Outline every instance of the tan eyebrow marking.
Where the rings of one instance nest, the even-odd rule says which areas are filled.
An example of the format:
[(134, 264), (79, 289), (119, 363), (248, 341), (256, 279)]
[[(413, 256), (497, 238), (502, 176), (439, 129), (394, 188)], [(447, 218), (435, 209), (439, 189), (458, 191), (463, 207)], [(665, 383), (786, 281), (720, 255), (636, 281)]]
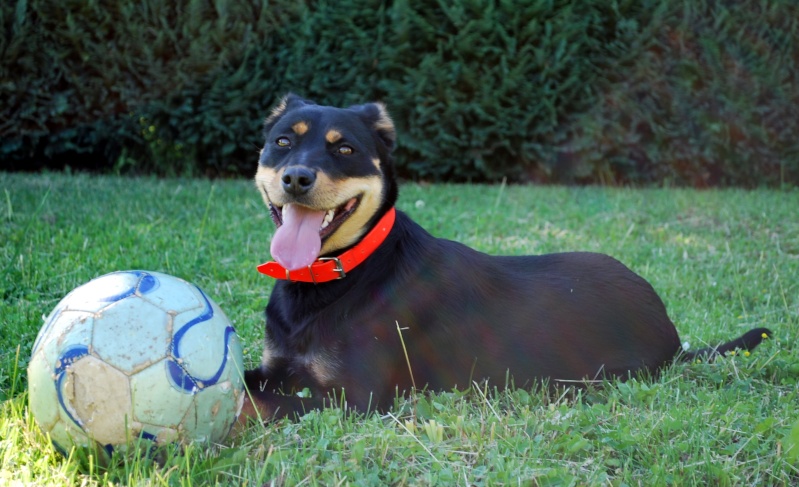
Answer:
[(292, 125), (292, 130), (298, 135), (304, 135), (308, 130), (308, 125), (305, 121), (301, 121)]
[(325, 139), (330, 143), (334, 143), (341, 139), (343, 137), (341, 133), (337, 130), (335, 129), (330, 129), (326, 134)]

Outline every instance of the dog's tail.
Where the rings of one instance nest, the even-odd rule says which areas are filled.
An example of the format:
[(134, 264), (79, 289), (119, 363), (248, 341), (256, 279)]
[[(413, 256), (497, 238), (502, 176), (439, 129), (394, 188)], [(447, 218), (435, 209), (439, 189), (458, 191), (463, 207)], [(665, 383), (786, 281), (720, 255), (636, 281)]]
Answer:
[(708, 347), (693, 351), (686, 351), (681, 354), (681, 359), (687, 361), (694, 361), (698, 360), (707, 361), (711, 361), (719, 356), (723, 356), (729, 352), (736, 350), (751, 351), (756, 347), (765, 339), (770, 338), (773, 334), (768, 328), (756, 328), (735, 339), (714, 347)]

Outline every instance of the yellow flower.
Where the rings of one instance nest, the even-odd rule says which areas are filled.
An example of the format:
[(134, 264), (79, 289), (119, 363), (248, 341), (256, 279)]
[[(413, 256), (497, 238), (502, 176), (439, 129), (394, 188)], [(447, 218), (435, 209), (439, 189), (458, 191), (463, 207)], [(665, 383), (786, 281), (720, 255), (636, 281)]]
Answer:
[(748, 351), (744, 351), (744, 356), (746, 357), (748, 357), (752, 354)]
[(736, 350), (733, 350), (729, 352), (730, 356), (736, 356), (736, 352), (737, 354)]
[(769, 335), (767, 333), (763, 332), (761, 336), (762, 336), (763, 339), (765, 339), (769, 338)]

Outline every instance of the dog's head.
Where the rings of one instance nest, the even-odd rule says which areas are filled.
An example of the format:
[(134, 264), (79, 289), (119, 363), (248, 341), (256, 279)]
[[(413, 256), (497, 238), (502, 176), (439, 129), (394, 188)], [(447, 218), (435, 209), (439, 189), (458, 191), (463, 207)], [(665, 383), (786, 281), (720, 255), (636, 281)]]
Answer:
[(281, 101), (266, 120), (264, 128), (265, 144), (261, 152), (256, 177), (256, 184), (278, 228), (271, 243), (272, 256), (285, 268), (292, 270), (308, 266), (318, 257), (336, 253), (354, 245), (396, 201), (397, 192), (391, 155), (395, 142), (394, 126), (383, 104), (375, 103), (354, 106), (344, 109), (318, 105), (290, 94)]

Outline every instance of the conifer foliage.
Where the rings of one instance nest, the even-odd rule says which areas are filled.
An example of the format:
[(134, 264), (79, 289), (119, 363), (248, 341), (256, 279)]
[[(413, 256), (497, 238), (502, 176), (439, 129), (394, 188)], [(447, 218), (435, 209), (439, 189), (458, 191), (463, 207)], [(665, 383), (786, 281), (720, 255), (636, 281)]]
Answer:
[(380, 99), (387, 104), (399, 130), (398, 166), (403, 176), (430, 180), (525, 181), (608, 184), (663, 182), (692, 185), (785, 185), (799, 182), (799, 154), (795, 141), (799, 116), (799, 43), (792, 42), (799, 27), (799, 7), (792, 2), (701, 0), (593, 0), (578, 2), (559, 0), (393, 0), (255, 0), (132, 0), (87, 1), (13, 0), (0, 4), (0, 19), (6, 35), (0, 38), (0, 160), (4, 169), (70, 168), (165, 175), (252, 175), (261, 140), (260, 125), (271, 104), (289, 90), (324, 104), (345, 105)]

